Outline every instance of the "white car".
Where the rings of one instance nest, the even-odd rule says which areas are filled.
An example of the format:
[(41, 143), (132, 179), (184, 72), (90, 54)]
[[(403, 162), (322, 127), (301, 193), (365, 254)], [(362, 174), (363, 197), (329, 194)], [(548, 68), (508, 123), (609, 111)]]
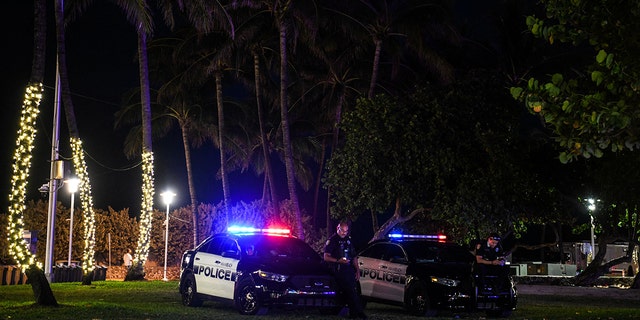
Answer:
[(412, 235), (390, 234), (388, 239), (380, 240), (371, 243), (359, 253), (358, 258), (360, 273), (359, 287), (363, 301), (372, 301), (403, 306), (412, 314), (424, 316), (435, 316), (438, 310), (444, 309), (469, 311), (484, 310), (491, 315), (508, 315), (516, 306), (516, 292), (512, 282), (504, 292), (488, 295), (483, 295), (484, 290), (475, 288), (476, 279), (472, 271), (474, 257), (469, 250), (459, 245), (445, 241), (446, 237), (442, 235)]
[(276, 229), (232, 228), (228, 233), (218, 234), (208, 237), (194, 249), (185, 252), (182, 258), (179, 290), (181, 294), (183, 304), (187, 306), (200, 306), (206, 299), (219, 299), (233, 301), (240, 314), (249, 314), (264, 313), (271, 307), (279, 306), (292, 307), (317, 308), (333, 312), (337, 306), (336, 282), (326, 266), (322, 262), (321, 256), (303, 241), (290, 235), (288, 230)]

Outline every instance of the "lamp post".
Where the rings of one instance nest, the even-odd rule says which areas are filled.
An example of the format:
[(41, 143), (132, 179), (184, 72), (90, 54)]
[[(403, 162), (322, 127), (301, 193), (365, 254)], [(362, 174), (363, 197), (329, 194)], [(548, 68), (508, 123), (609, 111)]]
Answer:
[(588, 207), (590, 217), (591, 227), (590, 234), (591, 232), (591, 259), (593, 260), (595, 253), (595, 249), (594, 222), (594, 218), (593, 213), (596, 209), (596, 201), (600, 201), (592, 198), (588, 198), (587, 200), (588, 204), (587, 209)]
[(169, 224), (169, 211), (170, 205), (172, 201), (176, 194), (170, 191), (166, 191), (160, 194), (163, 200), (167, 207), (166, 211), (165, 230), (165, 241), (164, 264), (164, 275), (163, 280), (168, 282), (167, 273), (167, 264), (168, 246)]
[(64, 181), (68, 186), (68, 190), (71, 194), (70, 218), (69, 234), (68, 255), (68, 261), (67, 266), (71, 267), (72, 252), (73, 230), (74, 207), (74, 203), (75, 193), (78, 189), (79, 180), (74, 178), (75, 179), (71, 179)]

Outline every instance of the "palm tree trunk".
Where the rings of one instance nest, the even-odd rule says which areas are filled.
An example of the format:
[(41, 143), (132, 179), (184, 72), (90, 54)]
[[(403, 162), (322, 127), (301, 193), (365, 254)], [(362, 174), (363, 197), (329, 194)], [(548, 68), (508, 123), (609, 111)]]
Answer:
[(64, 106), (64, 110), (72, 148), (72, 159), (75, 170), (76, 177), (80, 180), (79, 188), (83, 218), (83, 224), (84, 242), (85, 246), (83, 252), (82, 262), (83, 272), (83, 284), (87, 285), (91, 284), (92, 272), (95, 266), (94, 248), (95, 244), (95, 214), (93, 210), (93, 200), (91, 194), (91, 187), (86, 163), (84, 159), (84, 150), (79, 135), (71, 93), (66, 62), (66, 47), (64, 17), (64, 4), (60, 1), (56, 1), (56, 26), (57, 52), (59, 75), (61, 90), (61, 94)]
[[(368, 98), (371, 99), (373, 98), (375, 86), (377, 85), (377, 80), (379, 65), (382, 44), (382, 40), (376, 38), (375, 42), (375, 46), (374, 59), (372, 66), (372, 72), (369, 90), (368, 94)], [(377, 215), (375, 212), (371, 211), (372, 227), (373, 233), (377, 232), (379, 228), (378, 224)]]
[[(195, 217), (195, 221), (199, 220), (198, 219), (197, 206), (197, 201), (196, 192), (193, 180), (193, 171), (191, 158), (190, 149), (188, 138), (188, 129), (186, 125), (181, 122), (180, 126), (183, 144), (187, 173), (188, 185), (190, 198), (192, 217)], [(194, 231), (195, 236), (193, 244), (194, 248), (199, 243), (198, 234), (198, 223), (193, 225)]]
[(35, 264), (35, 256), (26, 249), (22, 240), (22, 235), (24, 211), (24, 204), (26, 197), (26, 187), (31, 160), (23, 161), (31, 158), (33, 147), (32, 141), (36, 135), (35, 125), (43, 90), (43, 84), (45, 66), (46, 42), (46, 0), (34, 0), (34, 45), (32, 69), (29, 82), (25, 90), (25, 98), (21, 111), (24, 118), (31, 118), (31, 121), (21, 121), (13, 160), (13, 175), (9, 197), (10, 205), (8, 211), (8, 225), (14, 227), (8, 229), (9, 246), (9, 253), (20, 266), (29, 266), (26, 271), (29, 277), (36, 304), (50, 306), (58, 305), (45, 274), (43, 270)]
[(280, 40), (280, 89), (281, 117), (283, 137), (283, 142), (285, 161), (285, 166), (287, 177), (287, 183), (289, 192), (290, 200), (295, 211), (296, 224), (297, 234), (300, 239), (304, 240), (304, 231), (302, 223), (302, 218), (296, 191), (296, 183), (290, 134), (288, 114), (288, 93), (287, 95), (288, 79), (287, 68), (288, 68), (287, 45), (287, 29), (286, 24), (281, 17), (279, 20)]
[(314, 194), (313, 211), (313, 215), (312, 215), (314, 223), (314, 228), (318, 228), (320, 218), (318, 211), (318, 207), (320, 188), (325, 160), (326, 156), (325, 155), (327, 147), (327, 138), (322, 139), (321, 155), (318, 172), (316, 179)]
[(137, 29), (138, 37), (138, 51), (142, 114), (142, 139), (143, 143), (142, 148), (142, 201), (140, 217), (140, 231), (135, 258), (136, 264), (131, 268), (125, 280), (138, 280), (144, 277), (144, 265), (148, 257), (153, 209), (154, 184), (153, 167), (153, 162), (151, 116), (151, 105), (147, 49), (147, 34), (140, 22)]
[(226, 167), (225, 151), (226, 152), (224, 140), (225, 134), (225, 129), (224, 106), (222, 92), (222, 70), (215, 71), (216, 94), (218, 121), (218, 133), (221, 168), (221, 177), (223, 189), (223, 214), (225, 215), (225, 219), (228, 223), (228, 214), (227, 209), (229, 205), (230, 193)]
[(255, 86), (256, 102), (259, 126), (262, 147), (264, 160), (265, 179), (269, 186), (271, 207), (272, 206), (275, 212), (279, 213), (279, 200), (277, 195), (273, 173), (270, 158), (270, 149), (264, 126), (264, 118), (260, 96), (261, 92), (260, 79), (260, 72), (259, 55), (255, 52), (253, 53), (254, 61), (254, 72)]
[[(332, 135), (332, 141), (331, 152), (335, 151), (338, 145), (339, 140), (341, 116), (346, 93), (343, 88), (340, 92), (334, 115), (334, 123)], [(327, 204), (325, 217), (326, 223), (326, 234), (327, 238), (331, 236), (332, 233), (330, 225), (330, 207), (331, 187), (329, 187), (327, 191)]]
[(374, 60), (372, 66), (372, 72), (369, 89), (368, 96), (369, 99), (373, 98), (375, 86), (377, 85), (377, 80), (379, 65), (382, 43), (382, 41), (378, 39), (374, 40), (375, 45)]

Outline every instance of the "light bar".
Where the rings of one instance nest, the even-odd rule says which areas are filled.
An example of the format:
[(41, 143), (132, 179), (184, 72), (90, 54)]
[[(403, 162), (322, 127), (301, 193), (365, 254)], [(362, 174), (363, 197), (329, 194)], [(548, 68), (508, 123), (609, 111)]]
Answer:
[(263, 233), (267, 234), (288, 235), (291, 233), (290, 229), (280, 228), (259, 228), (249, 227), (235, 226), (231, 226), (226, 230), (230, 233), (238, 234), (245, 233)]
[(398, 239), (427, 239), (446, 240), (448, 236), (444, 235), (426, 235), (406, 234), (393, 233), (388, 235), (389, 238)]

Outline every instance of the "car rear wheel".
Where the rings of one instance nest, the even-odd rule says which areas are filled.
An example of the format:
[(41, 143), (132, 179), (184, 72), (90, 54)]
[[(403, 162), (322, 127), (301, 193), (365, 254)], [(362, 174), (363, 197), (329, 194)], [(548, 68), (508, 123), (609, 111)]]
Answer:
[(423, 316), (432, 317), (437, 314), (437, 310), (433, 309), (430, 303), (425, 284), (415, 283), (409, 288), (407, 301), (406, 306), (410, 313), (417, 316)]
[(240, 314), (247, 315), (254, 315), (261, 311), (261, 313), (266, 313), (266, 309), (262, 305), (258, 298), (255, 286), (250, 279), (244, 279), (239, 283), (238, 288), (237, 294), (235, 298), (235, 304)]
[(202, 300), (198, 297), (196, 283), (195, 278), (193, 274), (187, 274), (184, 279), (184, 283), (181, 289), (182, 303), (186, 306), (197, 307), (202, 305)]

